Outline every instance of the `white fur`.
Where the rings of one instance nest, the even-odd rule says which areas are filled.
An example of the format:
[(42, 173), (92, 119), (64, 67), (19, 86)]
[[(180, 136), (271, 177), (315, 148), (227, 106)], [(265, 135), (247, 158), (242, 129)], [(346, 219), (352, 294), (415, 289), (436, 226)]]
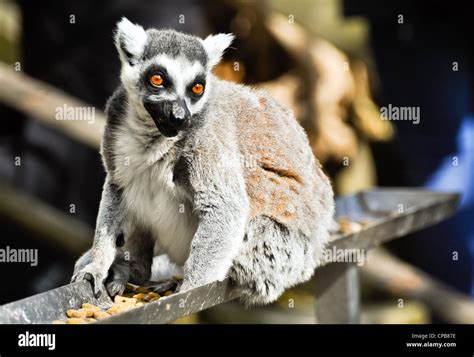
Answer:
[[(124, 187), (123, 194), (123, 207), (130, 216), (132, 221), (138, 222), (151, 231), (157, 243), (155, 254), (165, 251), (175, 263), (184, 264), (189, 253), (190, 244), (197, 227), (197, 218), (193, 213), (185, 193), (172, 182), (173, 154), (163, 157), (169, 153), (178, 137), (172, 138), (161, 137), (150, 147), (146, 150), (139, 136), (132, 135), (135, 131), (131, 127), (139, 125), (132, 116), (136, 114), (129, 113), (123, 130), (117, 134), (114, 178), (120, 186)], [(128, 130), (124, 129), (128, 126)]]
[(150, 281), (159, 281), (169, 279), (175, 276), (182, 276), (184, 275), (182, 267), (172, 262), (166, 254), (162, 254), (154, 257), (151, 269), (151, 274)]
[(141, 99), (135, 88), (135, 84), (138, 82), (141, 72), (141, 68), (137, 66), (130, 66), (127, 62), (123, 62), (121, 70), (121, 81), (128, 94), (129, 99), (133, 100), (141, 103)]
[(225, 50), (229, 47), (232, 42), (234, 38), (234, 34), (227, 34), (222, 33), (215, 35), (209, 35), (206, 39), (202, 40), (203, 45), (205, 49), (209, 59), (209, 67), (216, 65), (220, 60)]
[(136, 57), (140, 56), (143, 52), (147, 40), (147, 36), (145, 30), (139, 25), (134, 24), (127, 19), (128, 18), (123, 17), (117, 25), (117, 32), (115, 38), (115, 44), (118, 50), (121, 59), (123, 63), (128, 63), (128, 59), (124, 52), (121, 49), (119, 40), (120, 38), (123, 40), (125, 47), (129, 53)]

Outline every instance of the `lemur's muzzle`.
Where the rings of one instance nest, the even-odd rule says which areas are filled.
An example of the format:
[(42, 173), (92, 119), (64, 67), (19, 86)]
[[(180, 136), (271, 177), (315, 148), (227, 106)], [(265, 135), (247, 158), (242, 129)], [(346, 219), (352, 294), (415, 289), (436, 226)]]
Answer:
[(176, 136), (181, 129), (185, 126), (191, 116), (184, 100), (180, 99), (170, 101), (165, 100), (159, 101), (144, 100), (143, 105), (150, 115), (158, 129), (164, 136), (171, 137)]

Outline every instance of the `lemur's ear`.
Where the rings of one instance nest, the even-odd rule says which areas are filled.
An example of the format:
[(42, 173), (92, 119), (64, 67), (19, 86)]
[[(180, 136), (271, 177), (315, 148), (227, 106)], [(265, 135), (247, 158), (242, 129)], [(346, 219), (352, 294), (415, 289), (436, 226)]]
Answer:
[(117, 24), (115, 35), (115, 44), (119, 53), (122, 62), (134, 65), (142, 54), (147, 40), (147, 36), (145, 30), (140, 26), (132, 23), (127, 18), (123, 17)]
[(209, 59), (209, 63), (210, 67), (216, 65), (220, 60), (224, 52), (230, 45), (234, 38), (234, 34), (227, 34), (221, 33), (216, 35), (210, 35), (203, 40), (203, 45), (205, 49)]

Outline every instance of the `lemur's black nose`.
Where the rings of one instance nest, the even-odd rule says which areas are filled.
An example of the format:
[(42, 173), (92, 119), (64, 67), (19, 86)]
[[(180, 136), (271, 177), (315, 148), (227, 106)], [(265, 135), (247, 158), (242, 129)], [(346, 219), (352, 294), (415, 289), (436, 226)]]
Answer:
[(164, 135), (171, 136), (175, 135), (189, 119), (191, 115), (183, 99), (156, 101), (146, 99), (143, 102), (145, 108), (148, 112), (158, 128)]
[(182, 125), (189, 119), (190, 115), (190, 113), (188, 109), (184, 100), (182, 99), (178, 99), (178, 100), (170, 102), (171, 107), (169, 111), (169, 120), (172, 125), (176, 127), (180, 127)]

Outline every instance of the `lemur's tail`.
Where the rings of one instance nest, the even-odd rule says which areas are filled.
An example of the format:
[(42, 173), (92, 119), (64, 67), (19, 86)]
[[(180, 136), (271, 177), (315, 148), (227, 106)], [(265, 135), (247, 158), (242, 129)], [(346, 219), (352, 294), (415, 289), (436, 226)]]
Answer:
[(325, 231), (318, 232), (316, 243), (314, 238), (305, 237), (299, 233), (291, 232), (284, 226), (267, 217), (258, 217), (249, 223), (249, 229), (244, 241), (244, 245), (228, 274), (242, 293), (241, 301), (246, 305), (263, 305), (273, 302), (288, 288), (310, 279), (319, 260), (322, 256), (325, 243), (329, 234)]

